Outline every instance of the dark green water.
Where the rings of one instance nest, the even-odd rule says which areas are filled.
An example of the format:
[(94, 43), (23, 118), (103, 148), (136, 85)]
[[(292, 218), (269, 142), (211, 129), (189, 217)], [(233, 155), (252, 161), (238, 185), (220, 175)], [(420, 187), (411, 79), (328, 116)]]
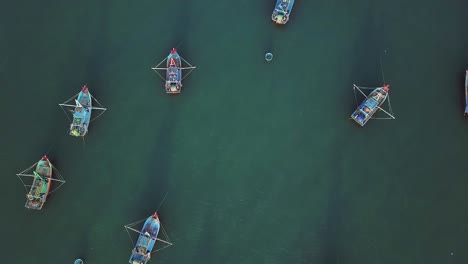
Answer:
[[(3, 263), (71, 263), (79, 256), (88, 264), (127, 263), (132, 245), (122, 226), (150, 215), (167, 195), (159, 211), (162, 223), (175, 246), (153, 254), (153, 263), (264, 263), (387, 264), (467, 263), (468, 225), (466, 158), (468, 120), (463, 118), (463, 77), (468, 64), (467, 1), (370, 1), (297, 1), (290, 21), (284, 28), (273, 25), (270, 19), (274, 1), (63, 1), (19, 1), (4, 2), (0, 12), (0, 109), (2, 113), (0, 164), (3, 169), (1, 253)], [(52, 195), (41, 212), (24, 209), (24, 190), (15, 174), (37, 161), (46, 152), (68, 182)], [(372, 120), (362, 129), (348, 119), (355, 106), (352, 85), (375, 86), (383, 83), (379, 59), (391, 89), (392, 106), (397, 119), (393, 121)], [(77, 93), (82, 84), (88, 84), (93, 94), (109, 111), (92, 124), (85, 143), (67, 135), (68, 121), (57, 104)], [(181, 96), (164, 95), (162, 80), (149, 69), (167, 55), (172, 47), (198, 68), (185, 80)], [(262, 57), (268, 50), (275, 54), (274, 60), (267, 64)]]

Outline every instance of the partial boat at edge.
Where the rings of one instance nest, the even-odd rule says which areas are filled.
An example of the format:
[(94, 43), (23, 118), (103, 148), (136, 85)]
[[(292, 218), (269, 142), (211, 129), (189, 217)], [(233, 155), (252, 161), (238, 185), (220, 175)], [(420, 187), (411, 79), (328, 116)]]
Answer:
[(277, 24), (285, 24), (289, 21), (289, 17), (294, 4), (294, 0), (277, 0), (274, 11), (273, 10), (272, 16), (272, 20)]

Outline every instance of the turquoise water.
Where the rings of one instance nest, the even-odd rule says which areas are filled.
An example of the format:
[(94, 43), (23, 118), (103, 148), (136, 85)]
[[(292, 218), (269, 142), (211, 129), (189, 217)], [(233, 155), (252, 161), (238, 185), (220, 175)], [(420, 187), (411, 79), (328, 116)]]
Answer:
[[(467, 2), (459, 1), (296, 1), (290, 21), (283, 27), (273, 25), (270, 18), (275, 1), (191, 1), (176, 0), (168, 2), (82, 1), (6, 2), (0, 12), (0, 109), (3, 113), (0, 156), (5, 188), (0, 203), (4, 213), (1, 219), (3, 263), (71, 263), (80, 256), (87, 264), (127, 263), (133, 245), (122, 226), (148, 216), (158, 209), (161, 221), (174, 246), (153, 254), (153, 263), (409, 263), (466, 263), (468, 237), (466, 201), (468, 181), (464, 174), (467, 119), (463, 118), (463, 74), (468, 65), (466, 18)], [(45, 152), (68, 182), (51, 195), (42, 211), (27, 211), (24, 207), (24, 190), (15, 174), (36, 162)], [(352, 85), (375, 86), (384, 83), (381, 71), (390, 86), (391, 102), (397, 120), (371, 120), (363, 129), (348, 119), (355, 107)], [(68, 121), (58, 105), (79, 91), (84, 83), (108, 111), (92, 124), (85, 142), (67, 135)], [(197, 68), (184, 82), (182, 93), (177, 96), (166, 96), (161, 79), (149, 69), (167, 56), (172, 47)], [(273, 52), (274, 60), (268, 63), (263, 59), (266, 52)]]

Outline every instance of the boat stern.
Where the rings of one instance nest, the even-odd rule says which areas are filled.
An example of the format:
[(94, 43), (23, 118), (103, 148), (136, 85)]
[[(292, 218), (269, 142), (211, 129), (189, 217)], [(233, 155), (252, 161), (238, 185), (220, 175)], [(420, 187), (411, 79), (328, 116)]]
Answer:
[(363, 113), (360, 113), (360, 111), (356, 110), (351, 116), (352, 119), (361, 126), (361, 127), (365, 125), (368, 119)]
[(468, 116), (468, 105), (465, 107), (464, 116)]

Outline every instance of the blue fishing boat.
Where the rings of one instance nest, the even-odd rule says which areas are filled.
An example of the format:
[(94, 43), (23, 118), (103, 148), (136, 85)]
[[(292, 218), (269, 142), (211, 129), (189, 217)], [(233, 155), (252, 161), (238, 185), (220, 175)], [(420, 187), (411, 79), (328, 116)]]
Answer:
[(359, 125), (364, 126), (367, 122), (374, 115), (377, 110), (381, 109), (380, 106), (384, 103), (387, 98), (389, 89), (389, 84), (384, 86), (375, 88), (356, 109), (351, 116), (352, 119), (356, 121)]
[(294, 4), (294, 0), (277, 0), (274, 11), (273, 10), (272, 16), (272, 20), (277, 24), (285, 24), (288, 22), (290, 14)]
[[(173, 48), (167, 58), (165, 59), (155, 67), (151, 68), (159, 75), (158, 70), (166, 70), (166, 75), (164, 79), (162, 76), (159, 76), (165, 80), (165, 89), (166, 93), (171, 94), (177, 94), (181, 92), (183, 76), (182, 78), (182, 71), (187, 69), (192, 70), (196, 68), (186, 61), (180, 56), (175, 48)], [(157, 67), (166, 61), (166, 68), (159, 68)], [(182, 67), (182, 63), (183, 61), (189, 65), (189, 67)], [(189, 72), (187, 75), (191, 73)]]
[[(79, 93), (60, 105), (62, 107), (68, 107), (72, 114), (72, 118), (70, 126), (69, 135), (76, 137), (82, 137), (87, 134), (90, 122), (96, 119), (106, 111), (106, 108), (103, 108), (101, 104), (93, 97), (89, 91), (88, 86), (84, 85)], [(92, 111), (93, 109), (102, 111), (98, 116), (91, 120)], [(97, 103), (100, 107), (93, 107), (93, 100)], [(76, 101), (74, 105), (67, 103), (72, 101), (72, 100)]]
[(134, 264), (146, 264), (151, 257), (151, 252), (156, 242), (160, 227), (160, 222), (157, 213), (154, 213), (152, 216), (148, 217), (143, 226), (143, 227), (139, 233), (140, 234), (133, 250), (132, 249), (132, 254), (129, 260), (129, 263)]
[(466, 104), (464, 114), (466, 117), (468, 114), (468, 70), (466, 70), (465, 79), (465, 98)]
[(77, 137), (81, 136), (85, 136), (88, 131), (88, 128), (90, 121), (92, 109), (92, 99), (86, 84), (79, 93), (78, 97), (75, 100), (76, 106), (74, 110), (72, 122), (70, 126), (70, 135)]

